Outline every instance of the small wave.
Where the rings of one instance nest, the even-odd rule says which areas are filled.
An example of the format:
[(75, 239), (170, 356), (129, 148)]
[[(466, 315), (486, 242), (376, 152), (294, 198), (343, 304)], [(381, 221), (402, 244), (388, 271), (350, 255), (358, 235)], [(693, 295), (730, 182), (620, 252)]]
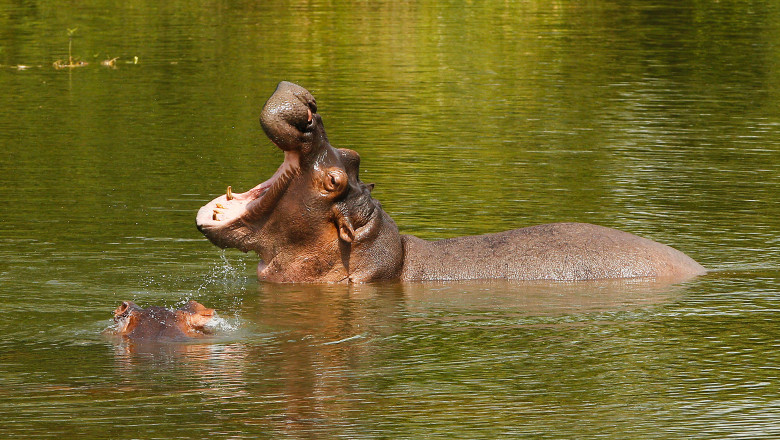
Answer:
[(339, 344), (356, 340), (358, 340), (366, 338), (367, 337), (363, 334), (358, 334), (338, 340), (326, 342), (321, 345), (332, 345)]

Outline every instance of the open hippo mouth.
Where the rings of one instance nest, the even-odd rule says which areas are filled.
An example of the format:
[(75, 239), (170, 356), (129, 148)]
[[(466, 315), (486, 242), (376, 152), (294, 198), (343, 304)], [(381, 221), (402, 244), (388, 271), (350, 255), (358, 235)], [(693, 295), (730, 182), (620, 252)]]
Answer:
[(200, 230), (223, 227), (236, 221), (245, 220), (252, 223), (262, 220), (263, 214), (271, 210), (287, 188), (292, 180), (300, 173), (300, 163), (298, 153), (293, 151), (287, 151), (284, 155), (284, 162), (279, 167), (271, 178), (244, 193), (235, 193), (229, 185), (225, 193), (200, 208), (196, 221)]
[(196, 219), (198, 229), (206, 235), (212, 242), (221, 247), (237, 247), (244, 250), (233, 241), (229, 239), (231, 234), (224, 233), (230, 230), (245, 228), (262, 221), (267, 214), (273, 209), (294, 178), (300, 174), (300, 166), (299, 153), (294, 151), (286, 151), (284, 161), (271, 178), (249, 190), (242, 193), (233, 193), (231, 185), (227, 187), (226, 193), (214, 199), (199, 209)]
[(327, 142), (321, 118), (318, 114), (314, 97), (304, 88), (290, 82), (282, 82), (263, 107), (260, 120), (263, 129), (272, 142), (285, 153), (284, 161), (270, 179), (243, 193), (234, 193), (229, 185), (225, 194), (214, 199), (199, 210), (196, 219), (198, 229), (213, 243), (222, 248), (233, 247), (243, 251), (258, 250), (259, 231), (261, 230), (290, 187), (306, 170), (310, 172), (317, 157), (322, 156), (324, 149), (332, 149)]

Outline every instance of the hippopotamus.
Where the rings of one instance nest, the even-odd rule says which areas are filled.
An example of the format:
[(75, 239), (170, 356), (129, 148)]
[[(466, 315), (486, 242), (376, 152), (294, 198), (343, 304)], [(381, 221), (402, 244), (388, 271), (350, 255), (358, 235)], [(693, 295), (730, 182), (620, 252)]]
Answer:
[(362, 182), (359, 177), (360, 155), (353, 150), (334, 147), (329, 143), (315, 99), (304, 87), (288, 82), (281, 82), (263, 107), (260, 118), (262, 129), (274, 144), (284, 152), (284, 161), (271, 178), (243, 193), (234, 193), (229, 185), (226, 192), (200, 208), (196, 218), (197, 228), (216, 246), (256, 252), (261, 258), (257, 271), (260, 280), (272, 282), (371, 282), (385, 280), (415, 281), (497, 279), (571, 281), (622, 278), (659, 278), (681, 280), (705, 273), (704, 267), (683, 253), (666, 245), (622, 231), (586, 223), (558, 223), (533, 226), (503, 232), (430, 241), (399, 233), (398, 227), (372, 195), (374, 185)]
[(134, 340), (161, 341), (177, 341), (201, 337), (210, 333), (208, 326), (215, 317), (215, 311), (195, 301), (190, 301), (179, 309), (173, 310), (157, 306), (152, 306), (145, 309), (140, 307), (131, 301), (124, 301), (114, 312), (114, 320), (116, 324), (113, 332), (127, 339)]

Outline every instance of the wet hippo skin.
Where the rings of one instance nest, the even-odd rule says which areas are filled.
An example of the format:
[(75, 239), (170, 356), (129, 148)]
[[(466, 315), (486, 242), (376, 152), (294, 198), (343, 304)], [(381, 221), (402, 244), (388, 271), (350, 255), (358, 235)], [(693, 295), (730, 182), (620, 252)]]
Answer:
[(174, 310), (156, 306), (152, 306), (145, 309), (138, 306), (131, 301), (125, 301), (114, 311), (114, 320), (116, 325), (112, 332), (129, 340), (149, 340), (153, 341), (166, 340), (185, 340), (191, 338), (201, 337), (209, 333), (206, 327), (215, 316), (214, 310), (206, 307), (195, 301), (190, 301), (181, 308)]
[(258, 267), (258, 278), (274, 282), (366, 282), (382, 280), (422, 281), (429, 280), (502, 279), (568, 281), (617, 278), (658, 278), (681, 280), (705, 273), (705, 269), (691, 258), (671, 247), (618, 230), (584, 223), (554, 223), (484, 235), (463, 237), (431, 242), (399, 233), (397, 226), (371, 194), (374, 185), (363, 183), (359, 177), (360, 156), (354, 150), (334, 148), (329, 143), (313, 96), (304, 87), (282, 81), (264, 106), (260, 119), (264, 131), (277, 147), (284, 151), (284, 162), (270, 179), (243, 193), (233, 193), (231, 189), (202, 207), (195, 220), (200, 231), (216, 246), (257, 252), (262, 260)]

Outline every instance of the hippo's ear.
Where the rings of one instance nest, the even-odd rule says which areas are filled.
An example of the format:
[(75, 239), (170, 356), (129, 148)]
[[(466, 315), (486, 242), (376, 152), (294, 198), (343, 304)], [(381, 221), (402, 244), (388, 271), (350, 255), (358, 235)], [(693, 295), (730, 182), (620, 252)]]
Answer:
[(322, 174), (322, 180), (321, 184), (323, 189), (323, 194), (330, 198), (334, 198), (342, 194), (346, 189), (348, 185), (348, 177), (346, 173), (343, 169), (336, 167), (332, 167)]
[(354, 240), (354, 230), (349, 219), (345, 218), (344, 221), (339, 221), (339, 237), (344, 241), (350, 243)]
[(114, 312), (114, 316), (116, 320), (124, 315), (130, 314), (128, 312), (139, 307), (133, 302), (131, 301), (124, 301)]
[(350, 219), (346, 212), (344, 212), (343, 207), (337, 205), (333, 207), (333, 211), (335, 218), (335, 222), (338, 229), (339, 238), (344, 241), (350, 244), (354, 239), (355, 233), (354, 228)]

